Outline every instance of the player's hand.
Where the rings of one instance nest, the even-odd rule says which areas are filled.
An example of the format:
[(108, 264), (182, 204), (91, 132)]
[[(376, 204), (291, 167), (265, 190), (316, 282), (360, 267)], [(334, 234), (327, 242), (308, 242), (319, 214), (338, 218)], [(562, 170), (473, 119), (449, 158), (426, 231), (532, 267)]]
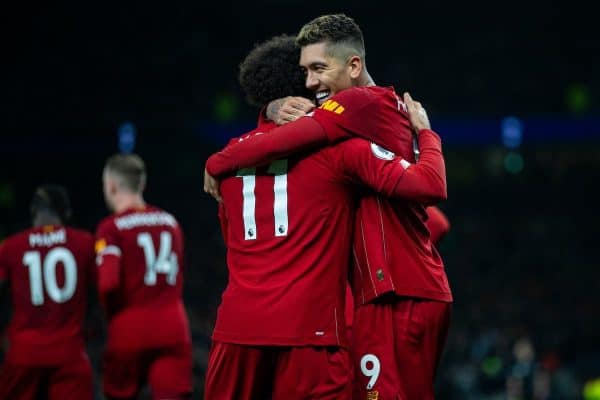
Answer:
[(311, 101), (305, 98), (289, 96), (281, 99), (274, 100), (268, 104), (266, 112), (266, 117), (278, 125), (282, 125), (294, 121), (310, 112), (315, 106)]
[(208, 173), (206, 169), (204, 171), (204, 191), (209, 194), (219, 202), (223, 201), (222, 200), (219, 189), (219, 181), (217, 180)]
[(403, 96), (404, 103), (406, 104), (411, 124), (417, 134), (421, 129), (432, 129), (426, 112), (420, 102), (413, 100), (409, 93), (405, 92)]

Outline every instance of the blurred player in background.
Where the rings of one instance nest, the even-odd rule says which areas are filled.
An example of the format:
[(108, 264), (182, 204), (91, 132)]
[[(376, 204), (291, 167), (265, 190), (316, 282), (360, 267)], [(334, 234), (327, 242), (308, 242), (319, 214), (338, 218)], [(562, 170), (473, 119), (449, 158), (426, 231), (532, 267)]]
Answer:
[[(344, 304), (353, 220), (354, 200), (362, 183), (389, 196), (412, 195), (423, 201), (437, 201), (445, 196), (445, 179), (435, 179), (444, 173), (439, 141), (432, 132), (423, 132), (419, 138), (423, 149), (422, 163), (407, 169), (407, 163), (373, 146), (367, 141), (356, 139), (300, 157), (273, 162), (270, 166), (247, 169), (223, 181), (220, 216), (228, 252), (229, 281), (217, 317), (207, 374), (206, 399), (262, 399), (270, 396), (274, 399), (350, 399), (350, 381), (344, 318)], [(286, 82), (302, 85), (302, 74), (296, 63), (298, 51), (291, 38), (276, 38), (253, 50), (241, 67), (241, 81), (243, 86), (247, 76), (262, 77), (263, 81), (253, 80), (248, 95), (262, 105), (276, 97), (292, 94), (301, 94), (303, 90), (290, 90)], [(252, 140), (274, 128), (275, 124), (261, 118), (257, 130), (231, 142), (231, 147), (240, 140)]]
[(12, 299), (13, 313), (8, 329), (9, 349), (0, 371), (0, 399), (31, 400), (42, 397), (51, 400), (76, 399), (93, 399), (92, 370), (85, 349), (83, 329), (89, 291), (95, 291), (94, 239), (92, 234), (65, 225), (71, 213), (69, 198), (65, 189), (57, 185), (42, 185), (36, 189), (31, 202), (32, 228), (9, 237), (0, 246), (0, 288), (9, 287)]
[(154, 399), (189, 399), (192, 391), (192, 352), (189, 325), (182, 298), (184, 245), (182, 231), (176, 219), (170, 214), (145, 202), (143, 196), (146, 180), (146, 171), (143, 159), (133, 154), (111, 156), (106, 162), (103, 174), (103, 186), (106, 203), (114, 214), (100, 222), (96, 236), (96, 245), (100, 299), (105, 309), (108, 324), (106, 345), (103, 364), (103, 387), (105, 395), (110, 399), (135, 399), (144, 383), (148, 382)]
[[(354, 316), (353, 342), (354, 366), (357, 372), (355, 398), (391, 399), (396, 398), (433, 399), (433, 381), (448, 329), (452, 297), (442, 261), (431, 240), (426, 224), (427, 217), (424, 204), (411, 201), (389, 201), (375, 195), (367, 194), (361, 197), (356, 220), (353, 254), (354, 267), (351, 280), (355, 302), (359, 305)], [(295, 121), (252, 140), (245, 140), (212, 156), (207, 163), (207, 190), (217, 194), (217, 189), (210, 175), (221, 177), (231, 173), (236, 169), (265, 163), (292, 153), (353, 135), (367, 138), (392, 151), (382, 150), (382, 156), (394, 153), (411, 162), (416, 161), (412, 141), (413, 128), (420, 129), (407, 112), (409, 98), (403, 103), (391, 88), (377, 87), (366, 69), (364, 42), (359, 26), (350, 18), (340, 14), (319, 17), (305, 25), (298, 35), (297, 42), (301, 47), (300, 65), (306, 72), (306, 85), (320, 106), (306, 118), (300, 118), (306, 111), (300, 102), (286, 109), (288, 116), (266, 114), (274, 121)], [(266, 111), (277, 111), (277, 107), (270, 107)]]

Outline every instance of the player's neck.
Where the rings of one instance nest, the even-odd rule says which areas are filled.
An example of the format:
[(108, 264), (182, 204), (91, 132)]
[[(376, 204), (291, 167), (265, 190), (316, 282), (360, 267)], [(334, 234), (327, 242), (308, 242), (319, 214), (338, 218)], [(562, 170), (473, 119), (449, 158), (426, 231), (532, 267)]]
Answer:
[(363, 69), (358, 79), (358, 86), (374, 86), (376, 85), (374, 81), (366, 69)]
[(139, 193), (121, 193), (115, 200), (114, 205), (114, 209), (115, 213), (120, 213), (125, 211), (129, 209), (137, 209), (145, 207), (145, 202), (142, 195)]
[(41, 212), (37, 214), (36, 214), (32, 221), (35, 228), (48, 225), (62, 225), (62, 222), (58, 216), (49, 213)]

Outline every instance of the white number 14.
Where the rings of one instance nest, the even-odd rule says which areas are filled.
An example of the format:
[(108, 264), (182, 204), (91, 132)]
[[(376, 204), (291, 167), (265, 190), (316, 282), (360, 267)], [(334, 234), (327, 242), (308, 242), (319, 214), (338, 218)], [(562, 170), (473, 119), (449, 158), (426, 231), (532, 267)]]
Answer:
[(171, 233), (167, 231), (163, 231), (160, 235), (160, 246), (157, 256), (152, 237), (149, 233), (145, 232), (139, 233), (137, 239), (138, 245), (143, 248), (146, 264), (146, 272), (144, 276), (144, 283), (149, 286), (156, 285), (158, 272), (166, 274), (166, 282), (170, 285), (175, 285), (177, 274), (179, 268), (176, 253), (172, 252), (172, 237)]

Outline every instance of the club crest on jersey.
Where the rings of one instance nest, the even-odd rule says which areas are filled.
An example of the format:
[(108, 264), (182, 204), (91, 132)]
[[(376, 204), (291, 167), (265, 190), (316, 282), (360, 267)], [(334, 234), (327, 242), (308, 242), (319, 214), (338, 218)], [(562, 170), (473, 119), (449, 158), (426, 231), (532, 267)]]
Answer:
[(341, 114), (344, 112), (345, 108), (334, 100), (326, 100), (319, 108), (324, 110), (333, 112), (337, 114)]
[(389, 161), (394, 159), (395, 158), (395, 154), (391, 151), (387, 150), (380, 146), (374, 143), (371, 143), (371, 149), (373, 153), (376, 157), (380, 159)]
[(106, 240), (104, 239), (100, 239), (96, 241), (95, 246), (95, 250), (97, 254), (103, 251), (107, 246)]
[(372, 391), (368, 391), (367, 394), (367, 399), (365, 400), (377, 400), (379, 399), (379, 395), (378, 391), (374, 390)]

